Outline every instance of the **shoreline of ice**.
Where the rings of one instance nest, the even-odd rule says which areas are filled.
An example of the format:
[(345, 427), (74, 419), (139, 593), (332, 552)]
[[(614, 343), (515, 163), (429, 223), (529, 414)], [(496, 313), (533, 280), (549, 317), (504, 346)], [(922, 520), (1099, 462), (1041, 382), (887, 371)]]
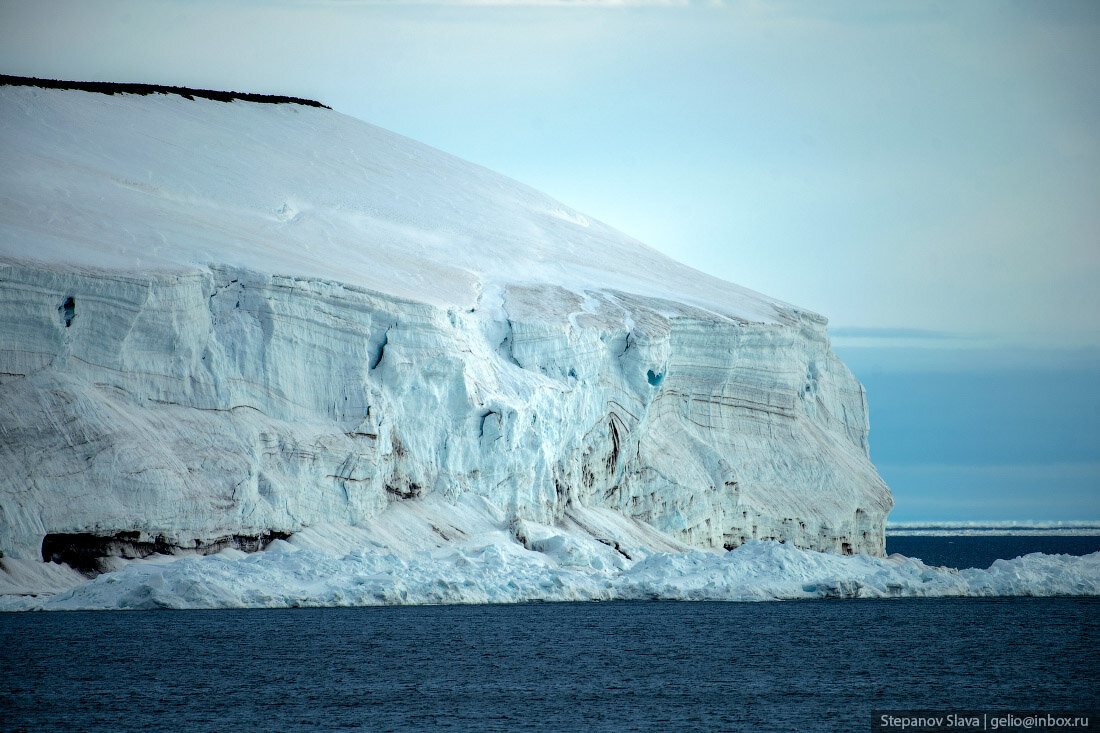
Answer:
[[(209, 556), (159, 556), (128, 562), (89, 581), (62, 566), (3, 559), (9, 587), (0, 586), (0, 611), (57, 610), (268, 608), (345, 606), (513, 603), (539, 601), (679, 600), (758, 601), (827, 598), (996, 597), (1025, 596), (1100, 596), (1100, 552), (1082, 556), (1033, 554), (995, 562), (987, 569), (934, 567), (898, 554), (883, 558), (864, 555), (846, 556), (803, 550), (781, 542), (751, 540), (730, 552), (686, 551), (651, 552), (608, 545), (592, 537), (554, 527), (527, 523), (522, 527), (523, 545), (507, 527), (487, 528), (459, 542), (421, 550), (401, 550), (367, 538), (359, 528), (325, 528), (272, 543), (266, 551), (248, 554), (233, 549)], [(56, 575), (54, 591), (35, 596), (10, 594), (20, 571), (28, 576), (45, 568)]]

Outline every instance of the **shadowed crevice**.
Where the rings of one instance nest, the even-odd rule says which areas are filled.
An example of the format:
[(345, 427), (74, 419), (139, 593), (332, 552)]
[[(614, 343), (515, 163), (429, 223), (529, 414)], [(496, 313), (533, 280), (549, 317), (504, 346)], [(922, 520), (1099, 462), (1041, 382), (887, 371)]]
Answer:
[(134, 531), (121, 531), (111, 535), (99, 535), (91, 533), (59, 533), (47, 534), (43, 539), (41, 551), (43, 562), (64, 563), (83, 573), (94, 576), (104, 571), (101, 561), (106, 558), (140, 559), (155, 554), (177, 554), (186, 552), (201, 555), (214, 554), (230, 547), (249, 553), (262, 550), (275, 540), (287, 540), (291, 534), (273, 529), (254, 535), (235, 534), (209, 539), (196, 539), (188, 543), (177, 544), (169, 541), (162, 535), (143, 539), (142, 533)]

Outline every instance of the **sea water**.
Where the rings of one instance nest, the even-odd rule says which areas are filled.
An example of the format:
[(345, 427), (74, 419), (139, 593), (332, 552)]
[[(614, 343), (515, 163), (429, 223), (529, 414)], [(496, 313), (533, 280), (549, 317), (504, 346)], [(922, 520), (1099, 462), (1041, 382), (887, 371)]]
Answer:
[(634, 602), (214, 611), (63, 612), (2, 615), (4, 673), (0, 701), (3, 730), (444, 730), (495, 731), (536, 730), (866, 730), (875, 709), (1100, 708), (1100, 598), (1015, 599), (822, 600), (755, 603)]
[[(634, 601), (630, 602), (248, 610), (0, 613), (0, 730), (411, 730), (498, 731), (529, 730), (867, 730), (875, 709), (1035, 709), (1086, 710), (1100, 708), (1100, 598), (1017, 598), (987, 598), (824, 600), (751, 603)], [(917, 538), (932, 549), (946, 538)]]
[(893, 536), (888, 533), (886, 547), (888, 553), (898, 553), (908, 557), (917, 558), (930, 565), (958, 568), (988, 568), (996, 559), (1010, 559), (1031, 553), (1082, 555), (1100, 551), (1100, 535), (1064, 535), (1060, 536), (1042, 535), (940, 535)]

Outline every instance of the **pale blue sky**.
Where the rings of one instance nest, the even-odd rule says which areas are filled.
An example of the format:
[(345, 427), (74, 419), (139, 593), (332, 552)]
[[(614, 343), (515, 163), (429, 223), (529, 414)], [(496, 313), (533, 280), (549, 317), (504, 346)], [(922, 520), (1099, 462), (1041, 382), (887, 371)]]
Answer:
[[(1100, 2), (773, 2), (675, 3), (622, 1), (436, 2), (137, 0), (10, 2), (0, 1), (0, 68), (5, 73), (63, 78), (148, 82), (305, 96), (517, 178), (698, 268), (825, 314), (834, 326), (836, 348), (868, 386), (872, 415), (872, 456), (896, 491), (896, 519), (1100, 518), (1100, 131)], [(928, 395), (955, 394), (955, 401), (909, 403), (918, 374)], [(975, 408), (978, 397), (1027, 405), (1025, 410)], [(1050, 435), (1066, 435), (1073, 451), (1050, 454)], [(1046, 385), (1069, 381), (1077, 391), (1051, 393)], [(995, 445), (1014, 445), (1010, 461)]]

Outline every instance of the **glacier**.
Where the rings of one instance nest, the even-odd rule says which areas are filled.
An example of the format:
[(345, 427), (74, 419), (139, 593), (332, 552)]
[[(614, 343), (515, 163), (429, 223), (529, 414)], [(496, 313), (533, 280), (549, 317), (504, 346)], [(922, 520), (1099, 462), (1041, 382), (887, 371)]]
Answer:
[[(206, 606), (643, 597), (785, 597), (834, 592), (837, 580), (926, 572), (885, 555), (884, 524), (893, 499), (869, 459), (867, 405), (862, 387), (831, 349), (824, 317), (693, 270), (533, 189), (460, 159), (323, 107), (192, 98), (174, 94), (112, 94), (11, 84), (0, 86), (0, 493), (0, 607)], [(809, 580), (747, 586), (733, 568), (822, 562), (832, 569)], [(935, 586), (1002, 590), (1012, 583), (955, 579)], [(904, 580), (855, 583), (886, 595), (913, 585)]]

